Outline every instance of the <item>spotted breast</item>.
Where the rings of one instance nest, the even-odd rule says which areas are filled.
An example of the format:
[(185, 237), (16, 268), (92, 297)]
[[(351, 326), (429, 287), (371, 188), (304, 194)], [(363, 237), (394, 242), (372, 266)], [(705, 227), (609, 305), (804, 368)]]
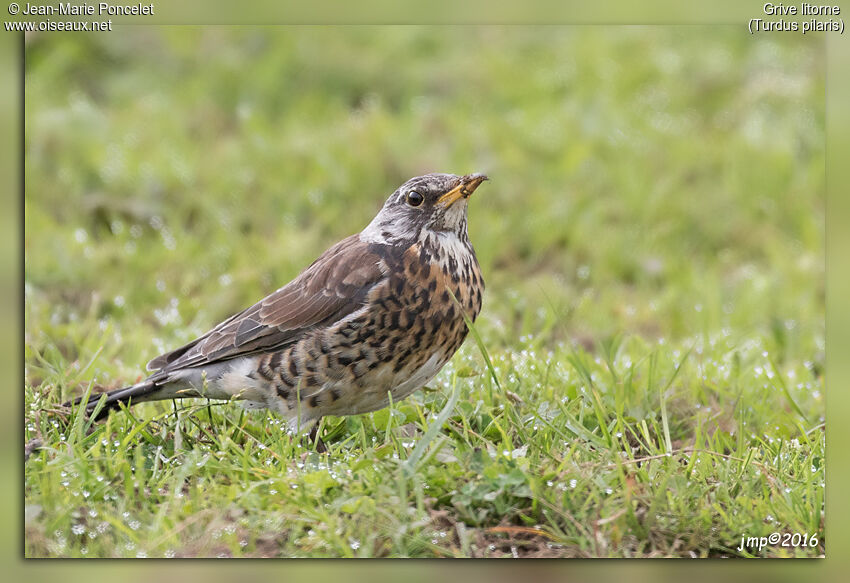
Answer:
[(463, 312), (474, 322), (481, 309), (484, 283), (471, 243), (451, 240), (454, 234), (444, 235), (430, 233), (404, 251), (381, 245), (370, 245), (369, 251), (380, 258), (380, 271), (390, 274), (386, 280), (372, 289), (364, 307), (333, 326), (307, 335), (296, 344), (282, 351), (259, 355), (255, 367), (245, 365), (247, 375), (236, 369), (225, 374), (220, 382), (240, 387), (250, 406), (271, 408), (292, 419), (292, 424), (303, 428), (322, 416), (365, 413), (387, 406), (391, 395), (394, 402), (402, 399), (431, 380), (461, 345), (468, 332)]

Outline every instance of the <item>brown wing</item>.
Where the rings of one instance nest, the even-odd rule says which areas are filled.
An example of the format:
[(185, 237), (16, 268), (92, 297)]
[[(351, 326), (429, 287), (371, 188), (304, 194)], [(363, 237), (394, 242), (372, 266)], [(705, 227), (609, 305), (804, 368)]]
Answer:
[(366, 301), (369, 291), (384, 279), (386, 270), (383, 259), (369, 249), (369, 245), (360, 241), (357, 235), (352, 235), (329, 249), (292, 281), (254, 305), (224, 321), (203, 336), (180, 348), (155, 358), (148, 363), (148, 369), (166, 372), (187, 367), (199, 366), (248, 354), (280, 348), (298, 340), (303, 332), (315, 327), (335, 322), (360, 308)]

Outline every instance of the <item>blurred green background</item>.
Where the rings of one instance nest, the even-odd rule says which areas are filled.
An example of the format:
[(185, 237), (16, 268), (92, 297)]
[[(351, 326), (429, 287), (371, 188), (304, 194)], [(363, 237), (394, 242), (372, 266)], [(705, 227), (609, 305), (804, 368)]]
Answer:
[(823, 328), (823, 41), (800, 37), (751, 37), (735, 27), (411, 27), (125, 28), (115, 35), (31, 37), (26, 52), (26, 282), (29, 309), (42, 304), (55, 318), (90, 309), (155, 332), (164, 344), (122, 347), (132, 366), (191, 336), (289, 280), (329, 244), (364, 227), (390, 192), (408, 177), (429, 171), (490, 173), (492, 180), (471, 205), (470, 232), (489, 284), (482, 326), (495, 328), (491, 341), (511, 342), (526, 332), (567, 339), (623, 332), (659, 337), (685, 336), (731, 328), (737, 333), (764, 332), (797, 357), (816, 357), (813, 340)]
[[(366, 225), (389, 194), (408, 177), (430, 171), (490, 174), (470, 204), (470, 232), (488, 285), (478, 329), (507, 387), (523, 400), (507, 433), (519, 448), (529, 410), (546, 416), (545, 404), (568, 395), (586, 429), (596, 437), (610, 419), (626, 425), (658, 422), (666, 399), (673, 403), (666, 450), (703, 441), (722, 455), (780, 457), (772, 444), (794, 439), (804, 442), (794, 462), (774, 469), (795, 488), (782, 504), (757, 472), (747, 475), (750, 510), (726, 533), (715, 534), (718, 523), (733, 523), (687, 482), (670, 499), (705, 501), (694, 538), (683, 547), (668, 539), (659, 554), (712, 552), (772, 514), (789, 527), (810, 528), (821, 522), (824, 330), (824, 42), (822, 36), (751, 36), (737, 26), (643, 27), (120, 27), (111, 35), (33, 35), (26, 42), (25, 290), (28, 403), (53, 403), (84, 390), (88, 380), (113, 388), (139, 379), (147, 360), (190, 339), (284, 283), (334, 242)], [(670, 389), (647, 383), (622, 410), (620, 379), (604, 385), (606, 345), (621, 368), (643, 367), (657, 355), (666, 371), (689, 365)], [(31, 473), (26, 495), (46, 508), (33, 540), (36, 554), (63, 554), (38, 539), (55, 523), (70, 531), (69, 517), (53, 518), (45, 494), (50, 468)], [(581, 493), (560, 503), (579, 518), (600, 508), (612, 488), (600, 478), (591, 487), (591, 508), (577, 509)], [(585, 381), (569, 357), (586, 352), (602, 400), (583, 399)], [(623, 446), (608, 439), (610, 459), (588, 447), (580, 463), (613, 463)], [(481, 366), (469, 342), (453, 370), (467, 373)], [(608, 523), (614, 556), (633, 524)], [(566, 526), (562, 542), (590, 554), (597, 549)], [(485, 391), (473, 375), (462, 398), (473, 404)], [(534, 458), (524, 475), (542, 477), (553, 468)], [(666, 534), (692, 519), (677, 508)], [(509, 513), (488, 517), (490, 526), (517, 518)], [(603, 508), (602, 516), (618, 515), (620, 499)], [(681, 477), (675, 460), (663, 468), (672, 479)], [(440, 410), (435, 401), (415, 397), (412, 402)], [(709, 490), (730, 490), (714, 475)], [(553, 444), (545, 439), (531, 447), (548, 452)], [(484, 399), (493, 419), (500, 403)], [(652, 556), (657, 540), (637, 552)]]

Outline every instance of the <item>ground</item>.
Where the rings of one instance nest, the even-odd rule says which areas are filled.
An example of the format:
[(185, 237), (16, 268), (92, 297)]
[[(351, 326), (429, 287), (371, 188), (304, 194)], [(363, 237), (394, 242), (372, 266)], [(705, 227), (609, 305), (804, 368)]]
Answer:
[[(818, 556), (824, 554), (824, 45), (822, 36), (750, 36), (740, 27), (585, 27), (227, 28), (127, 27), (116, 35), (31, 35), (26, 47), (25, 369), (23, 443), (41, 443), (25, 462), (25, 555), (32, 557), (348, 556), (477, 557)], [(470, 231), (487, 283), (483, 312), (465, 346), (427, 389), (372, 415), (325, 419), (320, 431), (328, 452), (284, 432), (280, 418), (229, 404), (198, 402), (145, 404), (96, 424), (59, 406), (71, 396), (123, 386), (143, 378), (146, 360), (187, 341), (291, 279), (329, 245), (366, 225), (389, 193), (410, 176), (429, 171), (490, 174), (470, 204)], [(765, 537), (779, 532), (780, 543), (741, 547), (741, 537)]]

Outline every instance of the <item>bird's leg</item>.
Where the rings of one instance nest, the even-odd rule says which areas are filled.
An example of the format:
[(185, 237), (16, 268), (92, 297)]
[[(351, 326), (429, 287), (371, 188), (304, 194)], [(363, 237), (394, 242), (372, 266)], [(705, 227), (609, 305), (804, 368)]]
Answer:
[(314, 444), (315, 444), (315, 448), (318, 453), (326, 453), (327, 451), (326, 446), (318, 434), (320, 425), (321, 418), (319, 418), (313, 426), (308, 435), (308, 440)]

